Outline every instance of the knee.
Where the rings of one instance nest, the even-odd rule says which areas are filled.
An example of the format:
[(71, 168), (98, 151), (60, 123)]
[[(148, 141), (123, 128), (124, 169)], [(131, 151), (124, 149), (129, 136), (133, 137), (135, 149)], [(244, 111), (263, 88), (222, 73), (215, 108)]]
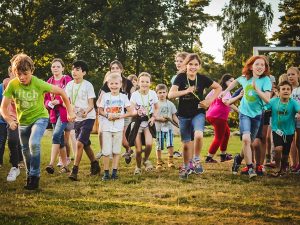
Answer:
[(203, 132), (201, 131), (195, 131), (194, 135), (194, 139), (200, 140), (198, 139), (203, 139)]
[(246, 145), (250, 145), (251, 144), (251, 140), (250, 137), (243, 137), (242, 140), (243, 144)]

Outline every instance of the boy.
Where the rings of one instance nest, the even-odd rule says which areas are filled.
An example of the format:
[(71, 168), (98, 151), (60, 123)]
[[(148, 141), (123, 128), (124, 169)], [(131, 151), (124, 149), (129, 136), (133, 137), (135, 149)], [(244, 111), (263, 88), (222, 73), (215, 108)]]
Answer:
[(72, 69), (72, 74), (73, 80), (68, 83), (66, 87), (66, 92), (71, 101), (72, 106), (76, 116), (74, 126), (76, 137), (77, 143), (76, 141), (77, 148), (75, 156), (74, 165), (70, 174), (69, 177), (72, 181), (78, 181), (78, 169), (82, 156), (84, 148), (86, 153), (90, 160), (91, 164), (90, 174), (95, 175), (100, 174), (100, 167), (98, 162), (95, 158), (93, 151), (91, 148), (90, 134), (92, 130), (96, 117), (96, 113), (94, 107), (94, 101), (95, 95), (93, 85), (89, 82), (82, 78), (88, 73), (88, 66), (86, 62), (81, 60), (73, 62)]
[(173, 126), (171, 121), (174, 121), (177, 125), (179, 122), (176, 113), (177, 111), (175, 105), (167, 99), (168, 90), (166, 84), (158, 84), (156, 87), (156, 92), (159, 100), (158, 104), (159, 108), (158, 118), (157, 116), (155, 124), (156, 128), (156, 135), (157, 149), (156, 153), (157, 157), (157, 164), (156, 169), (161, 171), (163, 162), (161, 158), (161, 152), (164, 148), (164, 142), (166, 142), (166, 146), (168, 150), (169, 154), (168, 165), (169, 168), (175, 168), (173, 160)]
[(283, 81), (278, 85), (279, 93), (279, 98), (272, 98), (266, 107), (272, 111), (272, 120), (271, 124), (272, 130), (273, 140), (275, 148), (275, 152), (276, 172), (272, 175), (276, 176), (280, 176), (287, 172), (288, 168), (288, 158), (290, 150), (291, 145), (295, 131), (295, 123), (290, 121), (294, 121), (295, 115), (300, 112), (300, 106), (298, 102), (290, 98), (292, 91), (292, 85), (287, 81)]
[[(40, 176), (40, 142), (46, 128), (47, 128), (49, 119), (48, 111), (44, 106), (44, 94), (48, 92), (61, 96), (68, 112), (68, 118), (71, 122), (75, 117), (68, 99), (63, 89), (57, 87), (47, 83), (33, 75), (34, 69), (34, 64), (31, 58), (25, 54), (21, 53), (13, 57), (11, 61), (12, 71), (16, 77), (10, 81), (4, 93), (4, 97), (1, 106), (1, 113), (11, 130), (16, 130), (19, 124), (20, 139), (27, 173), (27, 182), (24, 188), (30, 190), (38, 189)], [(8, 110), (8, 107), (12, 99), (15, 102), (17, 114), (17, 121), (12, 118)]]
[[(104, 169), (104, 174), (102, 178), (103, 181), (106, 181), (110, 179), (118, 179), (117, 171), (120, 157), (122, 142), (122, 138), (124, 126), (124, 118), (128, 117), (132, 112), (130, 105), (131, 105), (128, 98), (125, 94), (120, 93), (120, 89), (122, 85), (122, 79), (121, 74), (117, 73), (110, 73), (107, 80), (107, 84), (110, 90), (110, 92), (103, 94), (101, 100), (99, 110), (100, 115), (104, 116), (102, 123), (102, 138), (106, 141), (102, 141), (103, 144), (102, 149)], [(112, 165), (112, 174), (110, 178), (109, 174), (109, 158), (111, 154), (113, 156)], [(125, 114), (125, 109), (126, 107), (127, 113)]]

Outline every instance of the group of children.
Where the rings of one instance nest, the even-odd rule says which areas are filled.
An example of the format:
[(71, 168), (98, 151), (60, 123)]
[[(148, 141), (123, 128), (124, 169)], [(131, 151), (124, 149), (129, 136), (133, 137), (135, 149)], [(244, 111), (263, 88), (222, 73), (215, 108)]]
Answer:
[[(142, 175), (142, 164), (147, 172), (154, 168), (149, 158), (151, 153), (154, 137), (156, 141), (156, 169), (160, 171), (163, 167), (162, 154), (165, 144), (169, 154), (167, 167), (176, 168), (173, 160), (174, 150), (174, 126), (179, 127), (182, 144), (183, 163), (179, 171), (179, 177), (186, 180), (191, 173), (200, 174), (204, 172), (200, 159), (203, 142), (204, 125), (206, 120), (213, 126), (215, 133), (214, 138), (209, 148), (205, 163), (216, 163), (214, 156), (220, 147), (220, 162), (231, 160), (232, 156), (226, 152), (230, 133), (227, 121), (231, 110), (239, 111), (240, 130), (242, 145), (241, 153), (234, 157), (232, 172), (237, 173), (244, 158), (247, 166), (240, 173), (246, 173), (251, 178), (261, 174), (265, 157), (265, 150), (261, 146), (254, 148), (255, 139), (261, 139), (265, 124), (264, 120), (270, 120), (275, 153), (276, 170), (274, 176), (283, 175), (287, 170), (289, 153), (293, 142), (295, 130), (300, 128), (297, 114), (300, 110), (299, 97), (294, 91), (291, 99), (293, 87), (290, 80), (279, 83), (276, 94), (271, 98), (272, 88), (269, 65), (265, 56), (253, 56), (245, 64), (241, 76), (235, 80), (230, 74), (223, 75), (219, 84), (208, 77), (198, 73), (201, 67), (201, 60), (197, 54), (188, 54), (183, 52), (176, 55), (175, 62), (178, 72), (172, 79), (172, 85), (169, 92), (166, 84), (157, 84), (155, 91), (151, 90), (151, 75), (143, 71), (138, 77), (131, 75), (127, 78), (122, 75), (123, 67), (119, 61), (113, 61), (110, 65), (110, 70), (105, 77), (103, 86), (100, 91), (96, 102), (99, 118), (99, 137), (101, 152), (95, 155), (91, 147), (90, 137), (97, 114), (94, 106), (95, 92), (92, 84), (83, 78), (88, 72), (88, 64), (80, 59), (72, 64), (72, 77), (63, 74), (65, 65), (61, 59), (53, 59), (51, 66), (52, 76), (46, 83), (33, 75), (34, 67), (32, 59), (24, 54), (15, 55), (11, 61), (11, 79), (3, 84), (3, 97), (1, 105), (1, 116), (5, 125), (2, 129), (10, 133), (9, 140), (14, 137), (14, 145), (9, 144), (12, 167), (7, 178), (8, 181), (15, 181), (20, 172), (18, 164), (22, 159), (19, 152), (21, 144), (27, 175), (25, 189), (32, 190), (39, 188), (41, 139), (50, 121), (53, 127), (51, 158), (46, 170), (50, 175), (55, 172), (54, 164), (59, 154), (61, 162), (61, 173), (69, 173), (70, 180), (77, 181), (80, 162), (84, 149), (91, 163), (90, 175), (100, 175), (99, 157), (103, 159), (103, 172), (102, 180), (118, 179), (118, 169), (122, 144), (126, 151), (123, 155), (126, 163), (130, 163), (133, 152), (131, 148), (135, 147), (136, 167), (133, 174)], [(75, 129), (75, 157), (71, 172), (68, 168), (70, 154), (69, 139), (71, 131)], [(239, 83), (243, 89), (231, 97), (230, 91)], [(294, 72), (299, 78), (299, 70), (293, 66), (288, 72), (287, 78)], [(178, 108), (171, 102), (167, 98), (178, 100)], [(241, 98), (239, 109), (232, 104)], [(206, 96), (206, 89), (212, 89)], [(298, 147), (299, 138), (295, 142)], [(110, 174), (110, 160), (112, 162)]]

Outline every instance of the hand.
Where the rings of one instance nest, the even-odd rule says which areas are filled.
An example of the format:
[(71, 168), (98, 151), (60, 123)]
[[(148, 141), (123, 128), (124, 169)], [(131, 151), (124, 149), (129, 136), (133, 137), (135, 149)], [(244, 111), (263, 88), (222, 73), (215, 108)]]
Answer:
[(256, 82), (255, 84), (256, 78), (253, 77), (252, 80), (253, 78), (252, 83), (252, 85), (254, 89), (255, 91), (257, 87), (256, 86)]
[(298, 112), (296, 115), (296, 120), (300, 120), (300, 114)]
[(54, 106), (59, 104), (59, 100), (56, 99), (50, 102), (54, 105)]
[(163, 122), (167, 122), (168, 121), (168, 117), (164, 117), (164, 116), (160, 118), (160, 121)]
[(211, 101), (210, 99), (206, 99), (202, 101), (199, 103), (199, 104), (201, 108), (208, 109), (209, 105), (210, 107)]
[(151, 117), (148, 121), (148, 122), (150, 125), (151, 127), (153, 125), (155, 121), (155, 117)]
[(244, 90), (243, 90), (239, 93), (239, 97), (243, 97), (244, 93)]
[(16, 130), (18, 126), (18, 123), (15, 121), (13, 121), (9, 123), (9, 128), (12, 130)]
[(68, 112), (67, 118), (69, 122), (73, 122), (75, 120), (76, 116), (74, 112), (72, 110), (69, 114)]
[(87, 110), (82, 110), (82, 115), (81, 116), (82, 118), (86, 118), (88, 113)]
[(195, 91), (195, 86), (190, 86), (190, 87), (186, 89), (187, 94), (192, 93)]

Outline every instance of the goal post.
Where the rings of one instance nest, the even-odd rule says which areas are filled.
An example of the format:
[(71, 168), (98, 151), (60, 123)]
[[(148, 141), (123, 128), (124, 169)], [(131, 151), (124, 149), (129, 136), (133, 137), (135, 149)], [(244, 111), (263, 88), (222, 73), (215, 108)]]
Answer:
[(300, 47), (270, 47), (260, 46), (256, 46), (254, 47), (253, 48), (253, 55), (258, 55), (263, 52), (300, 52)]

